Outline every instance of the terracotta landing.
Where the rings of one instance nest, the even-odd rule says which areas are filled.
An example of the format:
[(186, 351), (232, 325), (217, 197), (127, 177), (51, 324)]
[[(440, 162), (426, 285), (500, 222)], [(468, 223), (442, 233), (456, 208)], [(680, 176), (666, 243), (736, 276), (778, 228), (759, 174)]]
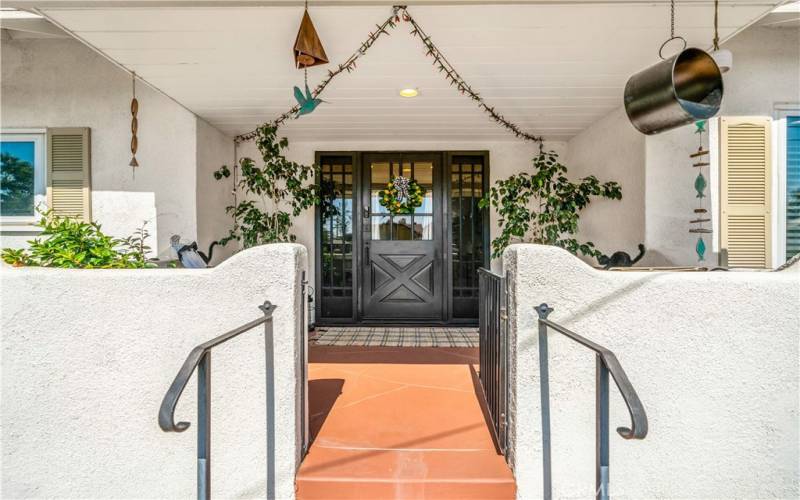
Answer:
[(310, 424), (313, 443), (297, 475), (298, 500), (339, 499), (515, 499), (514, 479), (502, 456), (497, 454), (487, 422), (477, 396), (477, 348), (457, 348), (324, 347), (315, 345), (310, 352), (309, 377)]

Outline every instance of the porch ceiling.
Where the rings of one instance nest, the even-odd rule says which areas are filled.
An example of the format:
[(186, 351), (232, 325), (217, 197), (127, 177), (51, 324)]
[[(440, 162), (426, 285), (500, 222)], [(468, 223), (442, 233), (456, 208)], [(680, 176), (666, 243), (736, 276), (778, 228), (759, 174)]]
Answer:
[[(527, 130), (557, 141), (568, 139), (622, 103), (623, 85), (630, 74), (656, 61), (659, 44), (668, 36), (668, 2), (595, 4), (568, 2), (560, 4), (472, 5), (411, 5), (409, 10), (468, 82), (504, 115)], [(42, 13), (230, 135), (246, 132), (293, 106), (292, 86), (302, 84), (302, 71), (294, 69), (291, 50), (302, 11), (300, 6), (175, 7), (146, 7), (139, 4), (132, 7), (75, 8), (43, 7)], [(418, 39), (409, 36), (409, 25), (401, 22), (389, 37), (381, 38), (359, 62), (357, 71), (337, 77), (322, 96), (327, 102), (311, 115), (288, 123), (284, 130), (296, 140), (501, 140), (514, 138), (482, 114), (473, 103), (449, 86), (427, 59)], [(309, 82), (313, 87), (331, 66), (346, 59), (374, 26), (391, 12), (386, 5), (351, 6), (314, 5), (310, 11), (332, 65), (309, 69)], [(713, 4), (692, 2), (677, 5), (676, 31), (692, 46), (707, 47), (712, 39)], [(723, 0), (720, 14), (721, 36), (726, 38), (780, 2)], [(398, 90), (408, 87), (420, 88), (419, 98), (399, 98)]]

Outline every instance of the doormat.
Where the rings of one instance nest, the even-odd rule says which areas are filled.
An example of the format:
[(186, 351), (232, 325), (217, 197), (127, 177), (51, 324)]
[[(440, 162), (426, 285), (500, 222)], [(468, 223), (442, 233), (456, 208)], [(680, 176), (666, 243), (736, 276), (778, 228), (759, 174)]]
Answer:
[(342, 327), (317, 327), (315, 334), (310, 340), (311, 344), (321, 346), (374, 346), (397, 347), (479, 347), (479, 336), (477, 327), (373, 327), (346, 326)]

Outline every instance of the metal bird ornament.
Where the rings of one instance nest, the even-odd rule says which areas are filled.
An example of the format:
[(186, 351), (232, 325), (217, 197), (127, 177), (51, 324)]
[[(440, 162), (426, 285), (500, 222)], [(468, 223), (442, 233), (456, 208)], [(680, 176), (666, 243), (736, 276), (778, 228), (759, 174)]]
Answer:
[(296, 116), (297, 117), (313, 112), (321, 102), (326, 102), (321, 99), (313, 97), (307, 83), (305, 86), (305, 96), (299, 87), (295, 86), (294, 89), (294, 95), (299, 107)]
[(705, 132), (706, 121), (705, 120), (701, 120), (696, 122), (695, 123), (696, 128), (695, 133), (697, 134), (701, 134)]

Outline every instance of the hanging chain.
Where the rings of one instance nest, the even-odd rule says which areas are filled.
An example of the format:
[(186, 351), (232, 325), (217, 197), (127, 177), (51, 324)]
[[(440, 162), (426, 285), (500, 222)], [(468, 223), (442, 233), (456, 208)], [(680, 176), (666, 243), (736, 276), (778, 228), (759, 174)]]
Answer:
[(673, 38), (675, 37), (675, 0), (670, 0), (670, 37)]
[(719, 1), (715, 0), (714, 4), (715, 8), (714, 13), (714, 30), (713, 47), (715, 51), (719, 50), (719, 46), (718, 23), (718, 15)]

